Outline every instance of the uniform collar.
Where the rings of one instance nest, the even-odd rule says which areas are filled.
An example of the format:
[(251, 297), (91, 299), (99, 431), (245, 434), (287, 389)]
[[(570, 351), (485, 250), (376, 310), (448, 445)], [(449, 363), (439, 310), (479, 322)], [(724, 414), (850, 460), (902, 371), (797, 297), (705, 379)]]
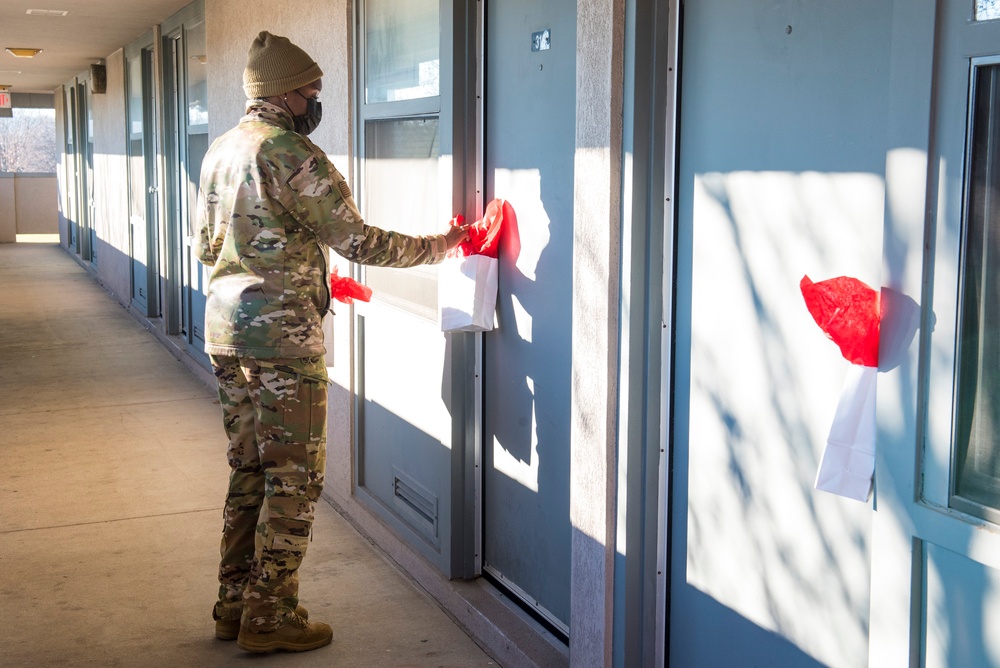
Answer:
[(275, 125), (289, 131), (293, 130), (294, 125), (291, 115), (287, 110), (259, 99), (247, 100), (246, 107), (246, 114), (241, 120), (241, 122), (252, 121), (263, 122)]

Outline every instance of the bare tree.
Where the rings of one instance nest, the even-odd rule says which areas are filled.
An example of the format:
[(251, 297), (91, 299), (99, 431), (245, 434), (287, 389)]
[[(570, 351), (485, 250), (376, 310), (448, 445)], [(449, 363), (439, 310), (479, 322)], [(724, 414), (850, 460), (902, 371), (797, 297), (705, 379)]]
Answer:
[(976, 7), (975, 14), (976, 20), (987, 20), (1000, 18), (1000, 0), (976, 0)]
[(0, 172), (27, 172), (50, 173), (55, 171), (57, 161), (54, 110), (34, 109), (15, 109), (13, 118), (0, 118)]

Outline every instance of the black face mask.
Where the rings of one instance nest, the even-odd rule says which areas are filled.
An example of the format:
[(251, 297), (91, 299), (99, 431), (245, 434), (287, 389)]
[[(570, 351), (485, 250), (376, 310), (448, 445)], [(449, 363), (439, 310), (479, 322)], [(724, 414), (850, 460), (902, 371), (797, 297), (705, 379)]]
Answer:
[(320, 101), (315, 97), (305, 97), (298, 91), (294, 91), (306, 100), (307, 105), (305, 114), (292, 116), (294, 131), (303, 135), (307, 135), (314, 131), (321, 121), (322, 115), (322, 106)]

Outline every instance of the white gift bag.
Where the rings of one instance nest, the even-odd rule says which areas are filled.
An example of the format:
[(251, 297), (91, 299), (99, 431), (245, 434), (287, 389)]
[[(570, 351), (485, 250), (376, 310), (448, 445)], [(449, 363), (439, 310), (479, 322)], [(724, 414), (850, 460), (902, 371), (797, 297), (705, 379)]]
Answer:
[(845, 379), (841, 395), (825, 449), (816, 475), (815, 488), (864, 502), (871, 496), (875, 459), (876, 423), (875, 407), (876, 401), (877, 368), (852, 364)]
[(438, 279), (438, 288), (439, 318), (442, 331), (488, 331), (493, 329), (498, 280), (498, 259), (483, 255), (470, 255), (472, 256), (447, 258), (440, 267)]

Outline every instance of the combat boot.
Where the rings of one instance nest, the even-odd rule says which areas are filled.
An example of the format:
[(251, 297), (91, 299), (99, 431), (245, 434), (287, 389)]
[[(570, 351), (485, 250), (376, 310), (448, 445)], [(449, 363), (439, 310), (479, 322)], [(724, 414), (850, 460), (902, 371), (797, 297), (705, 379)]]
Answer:
[(293, 612), (274, 630), (260, 633), (254, 632), (242, 625), (237, 640), (237, 646), (248, 652), (265, 653), (280, 650), (294, 652), (314, 650), (332, 642), (332, 629), (329, 625), (319, 622), (308, 622), (308, 620)]
[[(234, 619), (217, 619), (215, 627), (215, 635), (218, 639), (227, 641), (236, 640), (240, 634), (241, 619), (238, 617)], [(295, 613), (304, 619), (308, 621), (308, 612), (303, 606), (299, 605), (295, 608)]]

